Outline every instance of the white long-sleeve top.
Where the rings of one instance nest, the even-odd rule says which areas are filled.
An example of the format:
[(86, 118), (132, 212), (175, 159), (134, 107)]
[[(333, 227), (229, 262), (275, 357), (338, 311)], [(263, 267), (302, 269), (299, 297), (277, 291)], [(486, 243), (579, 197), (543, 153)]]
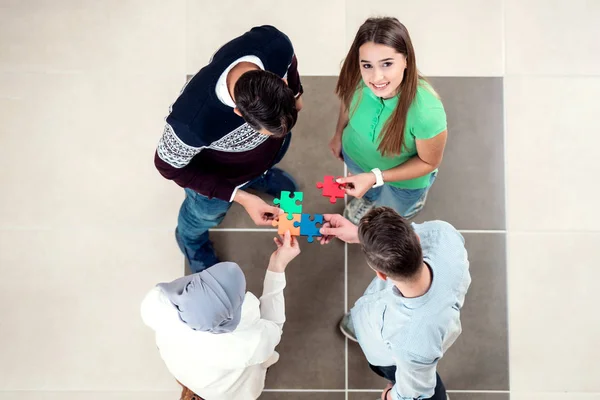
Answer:
[(154, 287), (145, 297), (141, 306), (141, 313), (144, 323), (155, 331), (156, 343), (162, 357), (168, 369), (177, 380), (201, 397), (208, 400), (232, 399), (239, 400), (257, 399), (264, 388), (266, 369), (277, 361), (279, 357), (278, 353), (274, 350), (280, 341), (285, 320), (285, 309), (283, 291), (286, 284), (285, 274), (267, 271), (264, 281), (263, 294), (259, 300), (252, 293), (247, 292), (243, 303), (241, 320), (235, 331), (223, 334), (195, 331), (190, 328), (179, 318), (178, 311), (159, 287)]

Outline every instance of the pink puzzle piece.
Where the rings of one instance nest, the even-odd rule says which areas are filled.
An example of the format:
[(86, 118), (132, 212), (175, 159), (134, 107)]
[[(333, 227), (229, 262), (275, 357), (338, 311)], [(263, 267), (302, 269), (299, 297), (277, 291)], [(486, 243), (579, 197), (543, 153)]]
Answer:
[(324, 176), (323, 182), (318, 182), (316, 187), (322, 189), (322, 196), (330, 198), (330, 203), (335, 204), (337, 198), (344, 198), (345, 194), (345, 191), (342, 184), (335, 183), (335, 176)]

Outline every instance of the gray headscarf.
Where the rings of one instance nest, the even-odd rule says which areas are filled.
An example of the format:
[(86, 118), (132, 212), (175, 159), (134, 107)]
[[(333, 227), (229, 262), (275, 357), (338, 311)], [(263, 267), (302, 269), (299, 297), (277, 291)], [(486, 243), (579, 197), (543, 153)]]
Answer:
[(246, 283), (244, 274), (238, 265), (232, 262), (221, 262), (203, 271), (177, 279), (169, 283), (161, 283), (156, 286), (161, 288), (168, 298), (178, 309), (181, 320), (194, 330), (210, 332), (217, 334), (231, 332), (237, 328), (241, 318), (241, 310), (246, 290)]

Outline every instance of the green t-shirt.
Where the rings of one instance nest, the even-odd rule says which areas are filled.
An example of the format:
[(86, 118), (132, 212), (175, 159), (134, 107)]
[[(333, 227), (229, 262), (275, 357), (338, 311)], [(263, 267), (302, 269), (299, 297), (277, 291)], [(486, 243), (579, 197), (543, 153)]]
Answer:
[[(362, 81), (355, 93), (350, 108), (350, 119), (343, 133), (342, 140), (344, 150), (352, 160), (356, 162), (365, 172), (375, 168), (386, 170), (402, 164), (417, 154), (416, 139), (423, 140), (432, 138), (447, 129), (446, 116), (442, 103), (433, 90), (425, 81), (421, 81), (418, 87), (416, 96), (408, 111), (404, 139), (405, 146), (400, 155), (394, 155), (390, 157), (384, 157), (378, 150), (380, 132), (398, 103), (399, 95), (389, 99), (383, 99), (376, 96)], [(385, 183), (399, 188), (410, 189), (418, 189), (428, 187), (430, 179), (430, 174), (410, 180), (390, 182)]]

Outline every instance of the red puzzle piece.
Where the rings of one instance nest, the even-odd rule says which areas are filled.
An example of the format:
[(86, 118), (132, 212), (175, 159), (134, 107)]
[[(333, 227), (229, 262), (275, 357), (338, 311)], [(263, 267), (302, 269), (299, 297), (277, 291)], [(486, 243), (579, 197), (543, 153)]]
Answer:
[(330, 203), (335, 204), (337, 198), (344, 198), (345, 194), (344, 185), (342, 184), (338, 184), (335, 180), (335, 176), (325, 176), (323, 182), (317, 182), (317, 188), (322, 188), (322, 196), (330, 198)]

